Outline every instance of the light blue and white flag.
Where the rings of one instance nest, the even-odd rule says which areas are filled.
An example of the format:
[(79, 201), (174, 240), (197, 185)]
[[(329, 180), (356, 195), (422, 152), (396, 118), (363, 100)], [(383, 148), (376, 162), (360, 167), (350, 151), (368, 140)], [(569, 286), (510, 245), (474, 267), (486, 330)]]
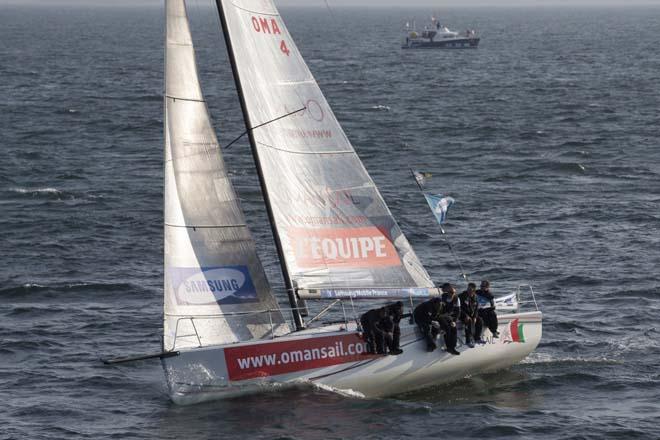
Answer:
[(439, 224), (444, 224), (446, 219), (448, 209), (453, 205), (455, 201), (452, 197), (440, 195), (433, 195), (424, 193), (424, 195), (429, 205)]

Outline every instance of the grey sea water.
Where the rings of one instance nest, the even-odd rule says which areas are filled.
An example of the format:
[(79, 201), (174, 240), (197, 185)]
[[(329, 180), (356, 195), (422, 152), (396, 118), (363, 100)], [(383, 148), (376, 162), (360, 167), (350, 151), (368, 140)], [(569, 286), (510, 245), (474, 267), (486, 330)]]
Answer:
[[(159, 350), (162, 300), (162, 129), (163, 13), (161, 8), (0, 7), (0, 394), (0, 439), (145, 438), (172, 439), (243, 438), (444, 438), (641, 439), (660, 438), (660, 344), (657, 337), (660, 307), (660, 115), (660, 50), (657, 43), (660, 8), (474, 8), (445, 11), (441, 17), (452, 29), (477, 28), (484, 38), (476, 51), (401, 51), (398, 31), (409, 17), (423, 22), (428, 10), (311, 8), (283, 10), (283, 17), (345, 130), (433, 279), (458, 281), (458, 272), (408, 171), (411, 166), (433, 173), (428, 187), (456, 198), (446, 230), (467, 271), (475, 279), (489, 278), (499, 294), (521, 283), (533, 283), (544, 318), (544, 337), (538, 349), (521, 364), (505, 371), (391, 399), (355, 399), (308, 387), (180, 408), (167, 401), (162, 371), (156, 361), (114, 368), (101, 365), (98, 357)], [(221, 142), (226, 144), (244, 129), (215, 14), (202, 0), (190, 3), (205, 91)], [(281, 291), (281, 277), (246, 140), (225, 153), (272, 284)]]

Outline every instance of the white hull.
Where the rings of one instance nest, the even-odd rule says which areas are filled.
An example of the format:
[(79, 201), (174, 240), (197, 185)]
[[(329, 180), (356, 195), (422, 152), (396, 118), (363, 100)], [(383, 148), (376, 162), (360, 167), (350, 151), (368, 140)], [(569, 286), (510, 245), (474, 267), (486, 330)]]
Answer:
[[(506, 368), (522, 360), (536, 348), (541, 338), (542, 330), (542, 312), (530, 312), (498, 316), (500, 338), (493, 339), (485, 329), (487, 343), (472, 348), (459, 344), (460, 356), (451, 355), (440, 349), (430, 353), (425, 350), (426, 346), (414, 325), (401, 322), (401, 343), (404, 353), (397, 356), (377, 356), (354, 353), (364, 349), (357, 346), (362, 343), (355, 331), (338, 331), (337, 326), (299, 332), (293, 335), (272, 340), (181, 350), (179, 355), (163, 359), (171, 399), (177, 404), (190, 404), (292, 386), (302, 383), (311, 383), (366, 397), (378, 397), (399, 394), (461, 379), (465, 377)], [(273, 364), (255, 367), (254, 360), (263, 361), (267, 358)], [(328, 357), (322, 356), (326, 347), (338, 349)], [(246, 367), (244, 371), (238, 368), (241, 361)], [(302, 360), (303, 352), (309, 359)], [(459, 341), (463, 335), (459, 329)], [(520, 328), (518, 335), (514, 328)], [(294, 351), (298, 357), (294, 359)]]

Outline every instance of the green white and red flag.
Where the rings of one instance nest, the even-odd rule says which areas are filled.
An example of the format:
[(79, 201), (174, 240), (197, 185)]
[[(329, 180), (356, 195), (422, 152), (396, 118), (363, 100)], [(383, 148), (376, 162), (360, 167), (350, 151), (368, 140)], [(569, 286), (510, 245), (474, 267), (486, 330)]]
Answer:
[(519, 319), (515, 319), (510, 322), (509, 327), (512, 342), (525, 342), (524, 332), (523, 330), (524, 324), (520, 323)]

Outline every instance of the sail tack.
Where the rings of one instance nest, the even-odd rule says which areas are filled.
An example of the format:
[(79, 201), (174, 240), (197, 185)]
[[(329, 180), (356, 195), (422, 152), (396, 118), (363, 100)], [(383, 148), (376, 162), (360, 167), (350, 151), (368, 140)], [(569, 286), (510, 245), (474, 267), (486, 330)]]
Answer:
[(267, 280), (238, 200), (227, 173), (199, 83), (192, 40), (183, 0), (166, 0), (166, 48), (165, 121), (165, 286), (164, 347), (168, 350), (190, 346), (202, 346), (228, 343), (286, 333), (288, 329)]
[[(235, 68), (244, 103), (247, 122), (252, 129), (253, 150), (262, 174), (287, 271), (293, 285), (302, 297), (311, 291), (310, 297), (346, 297), (346, 291), (371, 293), (375, 297), (387, 291), (388, 296), (408, 296), (414, 287), (422, 296), (435, 293), (432, 281), (403, 234), (334, 115), (271, 0), (218, 0), (230, 45), (233, 49)], [(274, 120), (300, 108), (305, 109), (284, 118)]]

